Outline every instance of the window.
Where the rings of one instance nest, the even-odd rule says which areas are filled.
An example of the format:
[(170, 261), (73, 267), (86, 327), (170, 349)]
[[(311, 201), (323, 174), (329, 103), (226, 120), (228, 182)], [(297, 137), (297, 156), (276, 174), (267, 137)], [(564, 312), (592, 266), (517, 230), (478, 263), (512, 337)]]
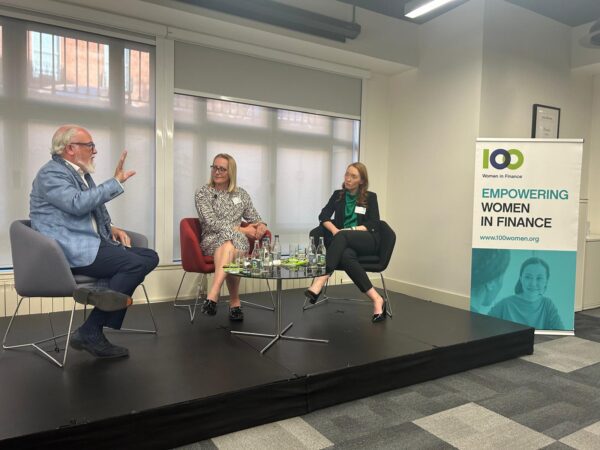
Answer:
[[(238, 185), (248, 191), (256, 208), (274, 234), (279, 234), (284, 248), (289, 243), (305, 243), (308, 239), (308, 231), (318, 224), (318, 215), (334, 189), (341, 187), (346, 166), (358, 158), (359, 121), (300, 112), (176, 94), (174, 100), (174, 230), (179, 230), (179, 222), (183, 217), (197, 217), (194, 201), (194, 191), (209, 181), (210, 173), (209, 167), (217, 153), (230, 153), (238, 163)], [(174, 259), (180, 259), (179, 235), (175, 232), (173, 238)]]
[[(97, 145), (96, 172), (93, 177), (98, 184), (113, 176), (118, 159), (123, 149), (129, 150), (126, 167), (136, 170), (137, 174), (125, 183), (125, 193), (107, 204), (113, 222), (119, 226), (146, 234), (152, 244), (154, 240), (155, 202), (155, 139), (154, 48), (147, 45), (13, 19), (1, 18), (0, 65), (11, 68), (0, 80), (4, 95), (0, 96), (0, 153), (3, 162), (0, 181), (3, 192), (0, 203), (0, 226), (6, 231), (13, 220), (27, 218), (29, 211), (29, 195), (32, 181), (40, 167), (50, 159), (49, 150), (52, 136), (57, 127), (66, 123), (79, 124), (90, 131)], [(0, 236), (0, 266), (11, 266), (10, 248), (8, 232)]]
[(218, 123), (233, 125), (237, 127), (245, 126), (252, 127), (260, 127), (264, 128), (268, 126), (268, 109), (257, 106), (218, 100), (206, 99), (207, 121)]
[(129, 115), (143, 115), (150, 116), (154, 114), (151, 104), (152, 103), (151, 88), (154, 84), (151, 79), (152, 71), (151, 69), (150, 52), (131, 48), (125, 48), (124, 53), (124, 90), (126, 110)]
[(77, 103), (109, 103), (109, 45), (92, 39), (78, 39), (58, 34), (27, 30), (27, 61), (28, 81), (27, 85), (29, 97), (56, 102), (60, 97), (63, 101)]

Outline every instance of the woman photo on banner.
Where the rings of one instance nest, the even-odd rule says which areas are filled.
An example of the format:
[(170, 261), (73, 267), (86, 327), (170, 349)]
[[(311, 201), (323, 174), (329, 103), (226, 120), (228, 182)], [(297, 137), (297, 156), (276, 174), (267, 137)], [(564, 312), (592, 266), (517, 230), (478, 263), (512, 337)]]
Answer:
[(503, 299), (491, 308), (489, 315), (499, 318), (531, 326), (541, 330), (564, 330), (565, 328), (558, 311), (552, 300), (546, 294), (547, 289), (550, 278), (550, 268), (546, 261), (538, 257), (529, 257), (521, 265), (518, 279), (514, 289), (514, 294)]

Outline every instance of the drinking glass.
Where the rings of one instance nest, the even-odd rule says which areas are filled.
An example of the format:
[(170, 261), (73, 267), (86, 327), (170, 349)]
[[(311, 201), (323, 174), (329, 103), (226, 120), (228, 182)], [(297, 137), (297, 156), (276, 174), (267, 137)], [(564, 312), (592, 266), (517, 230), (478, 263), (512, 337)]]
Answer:
[(298, 246), (297, 255), (297, 259), (303, 261), (307, 259), (307, 248), (304, 246)]
[(236, 255), (235, 262), (238, 267), (243, 268), (244, 268), (245, 264), (245, 258), (246, 252), (242, 250), (237, 250), (236, 248)]

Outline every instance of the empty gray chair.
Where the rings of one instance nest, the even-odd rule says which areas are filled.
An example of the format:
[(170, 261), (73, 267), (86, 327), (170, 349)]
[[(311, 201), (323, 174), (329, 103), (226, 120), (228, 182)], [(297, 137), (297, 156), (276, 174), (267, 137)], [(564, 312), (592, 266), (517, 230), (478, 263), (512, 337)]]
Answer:
[[(25, 298), (34, 297), (50, 298), (55, 297), (72, 297), (73, 291), (78, 287), (96, 284), (99, 280), (90, 277), (72, 274), (70, 267), (62, 250), (56, 241), (32, 229), (30, 220), (17, 220), (12, 223), (10, 229), (10, 237), (15, 284), (15, 288), (19, 297), (15, 311), (11, 318), (3, 339), (3, 349), (13, 349), (27, 347), (33, 347), (61, 368), (65, 366), (76, 304), (73, 300), (67, 333), (56, 335), (37, 341), (11, 345), (7, 344), (8, 337), (21, 304)], [(55, 358), (39, 346), (39, 344), (67, 336), (62, 361)], [(121, 329), (125, 331), (144, 333), (157, 333), (157, 327), (146, 290), (142, 283), (142, 286), (154, 327), (152, 330)], [(146, 237), (138, 233), (127, 231), (132, 240), (132, 246), (147, 247), (148, 242)]]

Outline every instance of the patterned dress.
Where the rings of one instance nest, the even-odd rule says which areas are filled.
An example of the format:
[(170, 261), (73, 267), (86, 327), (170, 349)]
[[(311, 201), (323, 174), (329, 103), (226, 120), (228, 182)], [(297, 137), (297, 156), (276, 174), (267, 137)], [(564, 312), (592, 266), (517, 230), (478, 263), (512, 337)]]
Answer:
[(195, 201), (201, 227), (201, 247), (204, 255), (213, 255), (216, 250), (227, 241), (231, 241), (236, 249), (247, 252), (249, 248), (249, 243), (246, 236), (234, 228), (240, 226), (242, 220), (251, 223), (260, 222), (261, 218), (253, 205), (249, 194), (243, 189), (239, 187), (233, 192), (218, 190), (208, 185), (204, 185), (195, 192)]

